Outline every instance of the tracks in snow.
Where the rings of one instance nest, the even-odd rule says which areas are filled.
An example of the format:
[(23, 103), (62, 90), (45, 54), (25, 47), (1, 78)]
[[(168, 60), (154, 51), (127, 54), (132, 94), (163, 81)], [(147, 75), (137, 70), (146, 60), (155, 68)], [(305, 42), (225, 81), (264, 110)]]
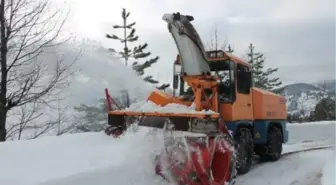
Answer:
[(302, 152), (306, 152), (308, 151), (319, 150), (333, 148), (335, 148), (335, 146), (331, 145), (327, 145), (329, 146), (318, 146), (310, 148), (298, 150), (296, 151), (287, 152), (282, 154), (282, 156), (287, 156), (292, 154), (296, 154)]

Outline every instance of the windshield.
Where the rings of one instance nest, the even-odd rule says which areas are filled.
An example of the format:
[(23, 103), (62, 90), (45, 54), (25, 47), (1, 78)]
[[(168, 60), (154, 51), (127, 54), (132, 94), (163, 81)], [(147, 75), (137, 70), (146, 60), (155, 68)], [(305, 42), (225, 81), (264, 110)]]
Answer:
[[(232, 88), (234, 84), (234, 63), (231, 61), (217, 61), (215, 62), (209, 63), (211, 70), (211, 74), (219, 77), (218, 83), (219, 87), (220, 94), (222, 94), (222, 96), (220, 97), (226, 97), (230, 97)], [(179, 78), (179, 85), (177, 90), (177, 94), (178, 96), (189, 95), (193, 95), (193, 92), (191, 88), (188, 84), (184, 83), (183, 78)], [(175, 74), (180, 74), (181, 70), (181, 66), (176, 66), (175, 70)], [(219, 99), (223, 99), (224, 102), (224, 98), (223, 98)]]
[(230, 76), (230, 69), (226, 70), (218, 71), (212, 71), (211, 74), (214, 75), (219, 76), (219, 78), (218, 83), (229, 84), (230, 84), (231, 79)]

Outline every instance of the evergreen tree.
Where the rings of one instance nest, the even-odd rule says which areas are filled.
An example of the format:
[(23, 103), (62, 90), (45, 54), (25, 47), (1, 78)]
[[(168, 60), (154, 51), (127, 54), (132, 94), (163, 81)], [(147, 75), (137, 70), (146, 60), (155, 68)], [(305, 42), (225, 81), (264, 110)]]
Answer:
[[(107, 115), (106, 101), (105, 98), (101, 99), (100, 99), (96, 105), (90, 105), (81, 104), (73, 108), (79, 113), (83, 113), (80, 117), (80, 123), (77, 127), (78, 130), (84, 132), (98, 132), (103, 130), (107, 123), (108, 118)], [(121, 91), (120, 95), (115, 97), (113, 97), (117, 104), (118, 104), (119, 108), (123, 109), (130, 106), (131, 103), (135, 101), (131, 100), (127, 91)], [(113, 109), (117, 109), (117, 107), (113, 105), (112, 106)]]
[[(151, 58), (143, 63), (139, 63), (137, 60), (141, 59), (145, 59), (151, 55), (151, 52), (145, 52), (144, 50), (148, 47), (148, 43), (138, 45), (133, 48), (133, 50), (129, 49), (131, 44), (137, 42), (139, 38), (140, 37), (136, 35), (136, 30), (134, 27), (136, 23), (137, 22), (128, 23), (128, 19), (130, 15), (130, 11), (128, 13), (124, 7), (121, 14), (122, 20), (122, 24), (120, 25), (114, 25), (113, 28), (116, 29), (122, 29), (123, 31), (123, 36), (121, 37), (114, 35), (116, 34), (109, 35), (111, 34), (106, 34), (106, 37), (109, 39), (119, 40), (124, 46), (123, 51), (118, 52), (124, 60), (125, 61), (125, 65), (128, 66), (128, 62), (131, 57), (135, 60), (132, 65), (132, 68), (136, 71), (138, 75), (143, 76), (145, 72), (144, 70), (147, 68), (151, 67), (151, 65), (155, 63), (159, 60), (158, 56)], [(157, 84), (160, 83), (151, 76), (146, 76), (142, 79), (145, 81), (152, 84)], [(164, 89), (170, 86), (168, 85), (170, 84), (164, 84), (157, 87), (159, 89)]]
[(312, 112), (312, 116), (315, 121), (331, 120), (335, 120), (335, 97), (331, 96), (327, 96), (329, 97), (324, 98), (317, 103), (315, 107), (315, 110)]
[(104, 99), (100, 99), (98, 105), (94, 106), (90, 106), (83, 104), (77, 107), (74, 107), (74, 110), (78, 112), (83, 114), (80, 119), (80, 123), (77, 127), (78, 130), (84, 132), (98, 132), (103, 130), (107, 122), (107, 117), (105, 100)]
[(270, 78), (268, 77), (274, 73), (274, 72), (278, 71), (278, 68), (269, 68), (266, 70), (264, 70), (264, 63), (265, 61), (264, 56), (262, 53), (254, 51), (254, 47), (251, 43), (249, 46), (249, 52), (247, 53), (248, 59), (248, 63), (251, 65), (252, 69), (253, 86), (259, 88), (271, 91), (275, 93), (279, 93), (285, 88), (280, 88), (278, 87), (282, 85), (282, 83), (279, 78)]

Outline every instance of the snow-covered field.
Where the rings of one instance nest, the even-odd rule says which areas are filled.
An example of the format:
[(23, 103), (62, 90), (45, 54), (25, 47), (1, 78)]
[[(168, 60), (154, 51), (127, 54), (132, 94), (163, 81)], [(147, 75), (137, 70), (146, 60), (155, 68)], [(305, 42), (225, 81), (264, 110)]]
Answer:
[[(159, 177), (154, 175), (152, 162), (155, 155), (159, 152), (162, 140), (161, 134), (155, 132), (151, 132), (146, 128), (142, 128), (136, 133), (129, 133), (117, 140), (100, 133), (85, 133), (52, 137), (46, 137), (39, 139), (27, 141), (12, 141), (0, 144), (0, 162), (1, 166), (0, 175), (0, 185), (7, 185), (169, 185)], [(256, 164), (250, 172), (245, 175), (238, 177), (236, 185), (335, 185), (335, 152), (333, 148), (322, 149), (295, 153), (291, 152), (317, 147), (328, 146), (335, 146), (335, 122), (316, 122), (310, 123), (289, 125), (290, 138), (288, 144), (284, 145), (284, 156), (278, 161), (274, 163), (268, 163)]]

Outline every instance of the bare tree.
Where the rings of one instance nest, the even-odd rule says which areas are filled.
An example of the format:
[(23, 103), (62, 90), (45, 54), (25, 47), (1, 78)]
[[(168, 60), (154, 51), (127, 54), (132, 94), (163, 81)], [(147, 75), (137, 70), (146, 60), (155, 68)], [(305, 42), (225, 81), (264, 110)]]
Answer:
[(215, 24), (213, 29), (212, 29), (210, 37), (210, 41), (207, 44), (207, 50), (216, 50), (220, 49), (218, 47), (219, 42), (218, 33), (218, 29), (216, 24)]
[(62, 105), (60, 100), (51, 103), (56, 105), (49, 106), (51, 105), (49, 104), (31, 103), (18, 107), (19, 111), (10, 111), (15, 113), (9, 116), (16, 119), (9, 122), (14, 122), (14, 124), (9, 124), (7, 132), (6, 140), (34, 139), (46, 134), (50, 135), (54, 135), (58, 136), (63, 134), (72, 132), (76, 130), (76, 127), (79, 123), (79, 121), (74, 119), (73, 118), (70, 107), (66, 105)]
[(214, 24), (214, 26), (212, 30), (211, 31), (210, 40), (211, 41), (207, 42), (206, 48), (208, 51), (211, 50), (223, 50), (232, 53), (234, 51), (232, 47), (226, 40), (226, 39), (223, 41), (222, 42), (218, 34), (218, 29), (217, 24)]
[[(42, 53), (46, 52), (47, 48), (60, 44), (65, 41), (57, 40), (67, 18), (68, 13), (63, 17), (63, 11), (50, 8), (51, 3), (47, 0), (1, 0), (0, 9), (0, 32), (1, 36), (0, 53), (1, 73), (0, 90), (0, 141), (5, 141), (7, 133), (6, 128), (7, 124), (7, 114), (11, 109), (29, 104), (47, 103), (52, 101), (52, 95), (59, 92), (60, 89), (68, 84), (69, 68), (73, 63), (67, 64), (61, 59), (51, 63), (49, 60), (42, 60), (37, 57)], [(25, 120), (22, 120), (20, 128), (35, 117), (25, 113)]]
[(15, 138), (18, 140), (20, 140), (22, 136), (23, 131), (29, 127), (29, 125), (28, 124), (32, 122), (41, 116), (42, 116), (42, 113), (38, 113), (38, 104), (34, 103), (32, 103), (28, 105), (28, 104), (18, 107), (19, 109), (19, 111), (13, 111), (14, 114), (10, 116), (12, 116), (16, 117), (17, 121), (13, 124), (9, 125), (8, 129), (7, 130), (6, 139), (8, 139), (10, 138), (14, 140)]
[(60, 105), (60, 101), (57, 101), (57, 106), (56, 111), (54, 116), (48, 116), (48, 118), (53, 117), (53, 119), (46, 120), (41, 122), (38, 124), (30, 124), (33, 125), (28, 127), (31, 127), (31, 131), (32, 131), (30, 134), (29, 139), (34, 139), (39, 137), (49, 132), (54, 135), (58, 136), (69, 132), (74, 129), (75, 129), (76, 122), (72, 122), (70, 115), (65, 112), (70, 111), (68, 106), (64, 106)]
[(63, 134), (73, 132), (77, 130), (77, 126), (80, 122), (79, 120), (75, 119), (73, 119), (73, 114), (70, 112), (72, 112), (75, 110), (71, 110), (69, 106), (64, 106), (66, 107), (61, 106), (58, 101), (57, 112), (57, 116), (54, 122), (56, 129), (56, 133), (54, 133), (58, 136), (63, 135)]

